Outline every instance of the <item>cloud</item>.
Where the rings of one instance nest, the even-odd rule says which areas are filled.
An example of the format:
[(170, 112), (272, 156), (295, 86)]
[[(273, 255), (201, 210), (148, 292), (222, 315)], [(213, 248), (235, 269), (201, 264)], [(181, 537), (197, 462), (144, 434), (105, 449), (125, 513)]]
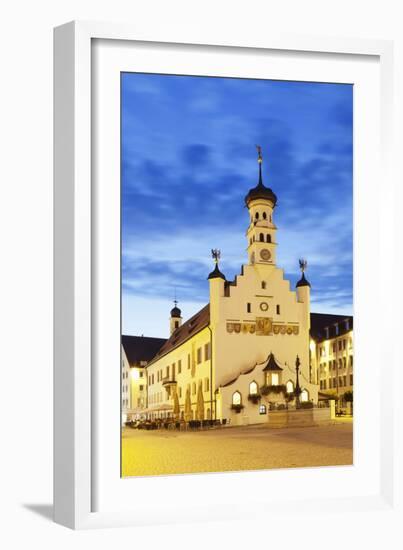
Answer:
[[(222, 249), (222, 268), (228, 279), (234, 278), (246, 260), (245, 231), (249, 220), (243, 197), (257, 183), (256, 142), (263, 147), (264, 184), (273, 188), (279, 198), (274, 219), (278, 227), (278, 264), (285, 269), (293, 284), (298, 280), (298, 257), (308, 258), (313, 302), (321, 307), (351, 308), (352, 298), (352, 131), (351, 122), (352, 92), (347, 86), (294, 83), (148, 75), (135, 84), (128, 78), (128, 90), (123, 89), (122, 162), (122, 194), (123, 280), (124, 296), (171, 299), (175, 286), (181, 299), (204, 304), (208, 299), (207, 275), (212, 268), (210, 248)], [(144, 93), (148, 86), (154, 90), (150, 94)], [(130, 75), (134, 80), (140, 75)]]

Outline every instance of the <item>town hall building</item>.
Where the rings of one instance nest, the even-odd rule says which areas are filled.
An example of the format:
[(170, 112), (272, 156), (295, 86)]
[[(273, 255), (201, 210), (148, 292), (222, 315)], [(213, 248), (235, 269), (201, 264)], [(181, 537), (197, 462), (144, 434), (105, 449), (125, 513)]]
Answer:
[(227, 420), (234, 424), (242, 424), (266, 422), (271, 408), (300, 406), (304, 402), (318, 403), (318, 377), (310, 370), (310, 284), (305, 276), (306, 261), (300, 260), (301, 277), (294, 290), (276, 261), (277, 235), (275, 216), (277, 197), (273, 191), (264, 185), (262, 175), (262, 154), (258, 148), (258, 184), (247, 192), (245, 203), (248, 209), (247, 244), (247, 261), (233, 281), (228, 281), (220, 268), (220, 251), (212, 250), (215, 267), (208, 276), (210, 299), (208, 304), (186, 322), (182, 322), (181, 310), (175, 305), (171, 312), (170, 325), (170, 336), (145, 366), (146, 397), (142, 411), (150, 419), (169, 416), (186, 420)]

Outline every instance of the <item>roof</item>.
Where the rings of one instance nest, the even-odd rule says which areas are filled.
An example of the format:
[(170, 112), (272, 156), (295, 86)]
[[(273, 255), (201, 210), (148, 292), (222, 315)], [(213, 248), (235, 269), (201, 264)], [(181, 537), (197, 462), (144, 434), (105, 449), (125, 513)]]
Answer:
[(309, 282), (305, 277), (305, 276), (304, 272), (303, 272), (300, 280), (296, 283), (296, 287), (308, 286), (311, 287), (310, 283)]
[(166, 341), (166, 339), (162, 338), (147, 337), (141, 336), (122, 335), (122, 345), (126, 354), (129, 364), (132, 365), (139, 363), (141, 361), (145, 361), (147, 362), (154, 357), (157, 352)]
[(283, 370), (278, 364), (276, 361), (274, 356), (273, 353), (270, 353), (266, 366), (263, 368), (263, 372), (268, 371), (281, 371)]
[(181, 316), (181, 311), (175, 304), (175, 307), (171, 309), (171, 317), (174, 318), (180, 318)]
[(253, 200), (259, 199), (270, 200), (274, 207), (277, 202), (277, 197), (273, 191), (269, 188), (268, 188), (263, 184), (262, 177), (261, 163), (259, 163), (259, 180), (257, 186), (249, 190), (248, 194), (245, 197), (245, 202), (248, 207), (249, 203)]
[(210, 316), (209, 303), (198, 312), (174, 331), (168, 340), (166, 340), (160, 349), (156, 351), (155, 356), (153, 357), (151, 363), (156, 361), (177, 347), (209, 325), (210, 321)]
[[(326, 314), (318, 313), (310, 313), (311, 325), (310, 333), (313, 340), (320, 341), (325, 339), (328, 337), (331, 338), (345, 334), (353, 328), (353, 316), (345, 315)], [(336, 324), (338, 327), (338, 332), (336, 335)], [(327, 336), (325, 328), (329, 328)], [(348, 321), (348, 329), (346, 323), (347, 319)]]
[(225, 275), (219, 270), (217, 262), (215, 265), (215, 269), (208, 275), (208, 279), (219, 278), (226, 280), (225, 279)]

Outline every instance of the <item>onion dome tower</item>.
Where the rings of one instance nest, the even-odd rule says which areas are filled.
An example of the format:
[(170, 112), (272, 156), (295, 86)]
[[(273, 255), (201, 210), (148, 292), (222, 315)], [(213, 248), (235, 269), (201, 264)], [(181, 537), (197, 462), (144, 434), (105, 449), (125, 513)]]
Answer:
[(174, 306), (171, 311), (170, 324), (170, 334), (172, 334), (175, 330), (181, 326), (182, 322), (181, 310), (177, 307), (177, 301), (175, 298), (174, 302)]
[(277, 203), (277, 197), (274, 192), (263, 184), (262, 171), (263, 158), (260, 146), (256, 146), (258, 153), (259, 176), (257, 185), (249, 191), (245, 198), (245, 203), (249, 211), (250, 223), (247, 231), (249, 264), (272, 265), (276, 264), (275, 252), (277, 243), (275, 242), (276, 228), (273, 221), (273, 211)]

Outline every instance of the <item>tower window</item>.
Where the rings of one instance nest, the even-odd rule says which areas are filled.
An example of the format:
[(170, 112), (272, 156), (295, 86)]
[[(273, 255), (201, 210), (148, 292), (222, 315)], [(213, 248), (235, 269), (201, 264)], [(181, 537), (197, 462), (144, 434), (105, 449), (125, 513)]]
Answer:
[(251, 303), (247, 303), (247, 312), (250, 313), (251, 311)]
[(271, 243), (271, 235), (269, 234), (267, 234), (266, 238), (266, 242), (269, 243)]
[(260, 233), (259, 239), (260, 237), (260, 242), (264, 242), (264, 234), (262, 233)]
[(259, 219), (259, 212), (256, 212), (255, 217), (255, 219)]
[(252, 243), (252, 238), (250, 238), (250, 246)]
[(278, 316), (280, 313), (280, 305), (276, 305), (276, 312)]
[(263, 219), (267, 220), (265, 219), (267, 219), (267, 215), (266, 212), (263, 212)]
[(266, 282), (264, 281), (262, 281), (261, 285), (262, 289), (266, 289)]
[(179, 327), (179, 322), (177, 321), (176, 320), (174, 324), (176, 329), (177, 328)]

